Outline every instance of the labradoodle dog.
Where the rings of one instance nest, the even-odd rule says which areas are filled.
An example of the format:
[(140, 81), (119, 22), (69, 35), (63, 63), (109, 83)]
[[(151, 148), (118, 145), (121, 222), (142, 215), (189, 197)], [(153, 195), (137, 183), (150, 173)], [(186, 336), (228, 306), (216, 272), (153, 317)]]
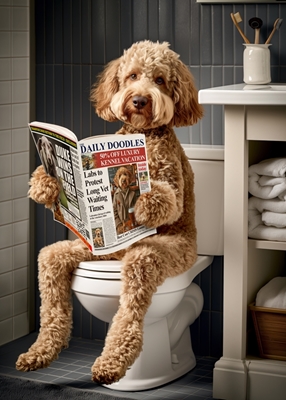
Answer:
[(136, 202), (136, 193), (132, 190), (130, 190), (130, 187), (132, 176), (131, 172), (125, 167), (119, 167), (113, 179), (117, 189), (114, 194), (113, 199), (113, 206), (115, 222), (117, 233), (123, 233), (125, 230), (125, 223), (129, 220), (129, 215), (128, 210), (134, 207)]
[[(143, 322), (153, 295), (166, 278), (175, 276), (192, 267), (197, 258), (196, 247), (195, 204), (193, 190), (193, 173), (187, 158), (174, 132), (173, 127), (192, 125), (204, 114), (197, 100), (197, 93), (190, 70), (181, 62), (178, 55), (170, 49), (168, 43), (153, 43), (149, 41), (142, 41), (134, 44), (118, 59), (109, 63), (91, 90), (90, 99), (98, 115), (108, 121), (122, 121), (125, 125), (117, 132), (123, 134), (144, 133), (146, 137), (151, 187), (151, 191), (140, 195), (135, 206), (135, 217), (139, 224), (157, 228), (157, 234), (141, 240), (126, 249), (100, 258), (122, 260), (122, 282), (119, 307), (107, 335), (103, 351), (92, 366), (92, 379), (96, 382), (110, 384), (122, 378), (141, 352), (143, 343)], [(72, 272), (82, 260), (98, 260), (79, 239), (72, 241), (61, 241), (48, 246), (41, 250), (38, 257), (39, 271), (39, 286), (41, 297), (41, 328), (37, 339), (27, 352), (19, 356), (16, 364), (17, 370), (28, 371), (49, 366), (57, 357), (62, 348), (68, 345), (72, 325), (71, 282)], [(29, 196), (38, 202), (44, 203), (48, 207), (56, 198), (58, 191), (56, 180), (46, 175), (43, 167), (38, 167), (33, 174), (30, 183)]]
[(94, 243), (95, 247), (103, 247), (104, 245), (103, 239), (102, 236), (102, 229), (100, 228), (96, 228), (94, 232)]

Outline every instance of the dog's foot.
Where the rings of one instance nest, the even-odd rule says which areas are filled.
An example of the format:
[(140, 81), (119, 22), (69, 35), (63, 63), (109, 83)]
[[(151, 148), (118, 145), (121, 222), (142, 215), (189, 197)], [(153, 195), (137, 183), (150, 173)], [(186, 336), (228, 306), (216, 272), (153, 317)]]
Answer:
[(50, 365), (54, 358), (53, 357), (49, 357), (48, 354), (42, 354), (39, 352), (33, 351), (29, 351), (26, 353), (24, 353), (19, 356), (17, 361), (16, 362), (16, 369), (20, 371), (24, 371), (26, 372), (48, 367)]
[(125, 374), (126, 370), (122, 364), (118, 361), (113, 359), (106, 360), (101, 356), (96, 359), (96, 360), (91, 369), (92, 373), (92, 381), (103, 384), (111, 384), (120, 380)]

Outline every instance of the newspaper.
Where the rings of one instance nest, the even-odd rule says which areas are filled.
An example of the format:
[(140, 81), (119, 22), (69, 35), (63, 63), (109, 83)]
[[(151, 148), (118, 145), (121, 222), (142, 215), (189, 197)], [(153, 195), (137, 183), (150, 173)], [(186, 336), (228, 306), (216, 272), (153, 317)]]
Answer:
[(89, 137), (78, 141), (76, 135), (65, 127), (35, 121), (29, 124), (29, 127), (43, 165), (47, 173), (58, 180), (60, 188), (58, 200), (53, 206), (54, 219), (64, 224), (84, 242), (95, 255), (105, 255), (125, 248), (139, 240), (156, 233), (156, 229), (151, 229), (137, 223), (134, 214), (134, 207), (140, 194), (151, 191), (145, 137), (141, 134), (119, 135), (104, 135)]

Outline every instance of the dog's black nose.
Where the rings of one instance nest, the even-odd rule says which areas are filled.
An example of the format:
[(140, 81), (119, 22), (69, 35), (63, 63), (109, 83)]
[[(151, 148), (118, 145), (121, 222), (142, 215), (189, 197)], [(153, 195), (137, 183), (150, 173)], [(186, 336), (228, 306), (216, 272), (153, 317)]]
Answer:
[(134, 107), (138, 108), (136, 109), (141, 109), (145, 107), (148, 102), (148, 99), (146, 97), (142, 96), (134, 96), (132, 100), (133, 102)]

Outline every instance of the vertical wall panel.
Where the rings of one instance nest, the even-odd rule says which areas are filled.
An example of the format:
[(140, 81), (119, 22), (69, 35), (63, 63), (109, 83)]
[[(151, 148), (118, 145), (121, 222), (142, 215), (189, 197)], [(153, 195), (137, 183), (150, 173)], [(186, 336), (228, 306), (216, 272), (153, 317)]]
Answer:
[(49, 245), (56, 242), (56, 231), (60, 231), (61, 227), (56, 227), (54, 222), (52, 212), (51, 214), (50, 210), (46, 210), (45, 219), (46, 238), (46, 244)]
[(45, 61), (46, 55), (45, 38), (46, 24), (45, 3), (46, 2), (42, 1), (37, 5), (37, 11), (33, 17), (33, 15), (29, 16), (32, 18), (35, 17), (35, 23), (37, 27), (36, 30), (35, 45), (37, 50), (35, 54), (36, 58), (36, 64), (43, 64)]
[(104, 322), (99, 320), (95, 317), (92, 317), (92, 323), (91, 321), (92, 327), (91, 326), (92, 330), (91, 338), (94, 339), (98, 339), (103, 340), (105, 339), (108, 328), (108, 324)]
[(234, 81), (234, 70), (233, 66), (224, 66), (223, 69), (223, 85), (229, 85), (233, 83)]
[(222, 310), (223, 304), (223, 257), (216, 257), (212, 265), (211, 278), (211, 289), (212, 287), (211, 296), (211, 310), (214, 311), (220, 312)]
[(105, 30), (106, 38), (106, 45), (105, 52), (106, 56), (105, 63), (117, 58), (121, 55), (120, 40), (120, 34), (119, 36), (120, 28), (120, 0), (109, 0), (105, 2), (106, 6), (106, 12), (105, 16), (106, 20), (106, 32)]
[(90, 64), (91, 62), (91, 38), (92, 40), (91, 32), (92, 28), (91, 15), (91, 1), (89, 0), (82, 0), (81, 5), (81, 63), (84, 64)]
[(96, 1), (92, 1), (91, 4), (91, 44), (92, 64), (104, 64), (105, 60), (105, 0), (98, 0)]
[(74, 1), (70, 2), (70, 6), (72, 11), (72, 60), (74, 64), (80, 64), (81, 60), (81, 1), (79, 0), (72, 0)]
[(63, 55), (63, 62), (66, 64), (71, 64), (72, 62), (72, 9), (68, 3), (68, 2), (64, 1), (63, 4), (62, 22), (63, 36), (63, 49), (62, 47)]
[(211, 9), (212, 13), (211, 14), (212, 21), (211, 23), (212, 29), (211, 33), (212, 41), (212, 64), (215, 65), (221, 65), (223, 62), (223, 37), (222, 28), (223, 24), (222, 11), (222, 7), (219, 5), (213, 5)]
[[(241, 6), (240, 10), (238, 11), (242, 10), (243, 14), (241, 15), (243, 20), (242, 24), (241, 22), (240, 24), (243, 31), (248, 39), (252, 42), (254, 41), (254, 33), (252, 28), (250, 27), (248, 22), (250, 18), (258, 16), (259, 10), (261, 6), (262, 5), (260, 5), (257, 10), (257, 5), (255, 4), (250, 4), (246, 6), (248, 7)], [(235, 13), (237, 9), (237, 4), (234, 7)], [(241, 39), (241, 43), (243, 43), (243, 39)], [(237, 34), (238, 38), (239, 37), (241, 35)], [(237, 46), (239, 50), (239, 46), (237, 44)]]
[(91, 115), (92, 109), (89, 100), (89, 96), (91, 84), (91, 69), (90, 65), (84, 65), (83, 64), (81, 73), (82, 75), (82, 86), (81, 90), (82, 104), (82, 137), (92, 136), (91, 135)]
[(45, 62), (48, 64), (53, 64), (54, 60), (54, 2), (53, 0), (51, 1), (45, 2), (45, 36), (44, 34), (45, 40)]
[(159, 36), (159, 28), (158, 30), (159, 24), (159, 8), (158, 4), (159, 0), (148, 0), (148, 28), (149, 32), (148, 39), (153, 41), (157, 41)]
[(72, 69), (71, 65), (64, 65), (63, 68), (63, 91), (64, 95), (63, 106), (63, 126), (67, 128), (72, 130), (72, 112), (73, 108), (72, 97)]
[[(270, 7), (266, 4), (261, 4), (260, 6), (256, 8), (256, 12), (255, 16), (256, 16), (262, 20), (263, 24), (260, 30), (260, 34), (259, 43), (265, 43), (265, 42), (267, 38), (267, 26), (269, 26), (270, 22), (267, 17), (270, 16), (269, 10), (273, 10), (275, 15), (278, 15), (278, 11), (279, 5), (273, 5), (276, 7)], [(254, 41), (255, 36), (255, 32), (252, 28), (252, 34), (251, 41)], [(248, 18), (247, 21), (249, 21)]]
[(44, 65), (40, 64), (36, 64), (36, 83), (37, 81), (36, 90), (36, 100), (37, 98), (36, 105), (36, 113), (37, 117), (40, 121), (44, 121), (46, 120), (45, 109), (45, 69)]
[(121, 47), (121, 51), (128, 48), (133, 41), (133, 31), (132, 10), (132, 6), (133, 0), (127, 0), (123, 2), (121, 2), (120, 13), (120, 29)]
[(54, 2), (54, 60), (55, 64), (62, 64), (63, 62), (63, 54), (64, 56), (63, 47), (64, 47), (63, 40), (63, 34), (64, 30), (62, 29), (63, 27), (63, 5), (62, 0), (57, 0), (55, 1)]
[(46, 64), (45, 71), (45, 90), (43, 94), (41, 94), (45, 96), (45, 102), (46, 118), (48, 122), (54, 123), (54, 110), (55, 104), (54, 99), (55, 101), (54, 94), (55, 87), (54, 84), (54, 66), (51, 64)]
[(197, 66), (201, 64), (200, 50), (203, 45), (201, 42), (200, 32), (201, 28), (201, 22), (200, 17), (201, 9), (195, 1), (191, 1), (190, 4), (190, 12), (189, 16), (190, 22), (190, 30), (188, 34), (189, 34), (190, 38), (190, 53), (189, 64), (195, 66), (193, 65)]
[[(223, 322), (222, 313), (220, 312), (211, 312), (210, 314), (210, 318), (211, 334), (208, 339), (210, 348), (209, 349), (209, 354), (212, 354), (213, 357), (220, 358), (222, 354), (223, 350), (222, 331), (222, 326)], [(201, 350), (204, 351), (204, 349)]]
[[(285, 50), (283, 51), (280, 46), (282, 36), (277, 33), (279, 32), (275, 32), (274, 36), (272, 37), (270, 49), (271, 55), (271, 64), (274, 65), (278, 65), (280, 61), (280, 58), (281, 54), (286, 53)], [(278, 18), (279, 14), (279, 5), (273, 5), (273, 7), (269, 7), (269, 25), (273, 27), (274, 21)], [(285, 32), (285, 25), (284, 28), (284, 38), (286, 37)], [(285, 48), (285, 42), (284, 44), (284, 50)], [(271, 33), (271, 28), (270, 31)]]
[(286, 67), (281, 67), (280, 69), (280, 73), (279, 80), (282, 82), (286, 82)]
[(175, 48), (174, 43), (174, 33), (173, 29), (174, 27), (173, 18), (175, 9), (175, 5), (173, 1), (171, 0), (159, 0), (159, 35), (158, 39), (161, 41), (168, 41), (171, 45), (174, 49)]
[[(205, 112), (204, 117), (201, 121), (200, 124), (200, 143), (203, 144), (210, 144), (211, 142), (211, 109), (212, 111), (211, 105), (205, 105), (204, 108)], [(203, 86), (204, 88), (211, 87), (212, 70), (212, 66), (204, 66), (202, 67), (201, 68), (201, 81), (203, 82)]]
[(73, 314), (73, 324), (72, 335), (75, 337), (82, 337), (82, 328), (81, 330), (82, 324), (82, 310), (83, 308), (78, 300), (74, 294), (72, 294)]
[(73, 91), (72, 95), (73, 105), (73, 115), (72, 113), (73, 122), (72, 127), (73, 125), (73, 130), (80, 140), (82, 138), (81, 133), (81, 116), (82, 112), (81, 107), (82, 90), (81, 84), (82, 74), (81, 67), (77, 65), (74, 65), (72, 69), (72, 85)]
[(211, 65), (212, 63), (212, 31), (210, 28), (212, 27), (211, 14), (211, 7), (202, 7), (201, 12), (201, 24), (203, 28), (202, 30), (201, 28), (200, 40), (201, 46), (200, 50), (201, 54), (201, 64), (204, 65)]
[(180, 0), (180, 7), (176, 7), (174, 11), (174, 47), (179, 54), (182, 61), (188, 64), (189, 62), (189, 44), (190, 40), (189, 33), (190, 28), (189, 25), (189, 12), (190, 4), (188, 0)]
[[(104, 134), (106, 132), (105, 129), (105, 121), (97, 116), (93, 107), (91, 105), (91, 134), (94, 135)], [(102, 70), (102, 67), (96, 66), (92, 66), (91, 73), (91, 83), (93, 84), (96, 80), (96, 78)]]
[(63, 118), (64, 114), (63, 103), (63, 95), (64, 97), (63, 88), (63, 81), (64, 83), (63, 74), (63, 66), (61, 65), (55, 65), (54, 68), (54, 86), (56, 90), (56, 92), (54, 98), (55, 115), (54, 122), (59, 125), (63, 125), (64, 122)]
[(133, 38), (134, 42), (136, 42), (148, 38), (148, 3), (145, 1), (137, 0), (133, 0), (133, 7), (134, 5), (132, 18), (133, 22)]
[[(279, 77), (280, 82), (286, 82), (285, 70), (286, 62), (285, 38), (285, 25), (283, 27), (283, 24), (279, 31), (274, 34), (279, 37), (279, 45), (280, 65), (285, 67), (284, 68), (284, 72), (283, 75), (281, 70), (281, 77)], [(279, 7), (279, 14), (276, 14), (272, 19), (271, 17), (269, 33), (271, 30), (271, 26), (273, 26), (274, 22), (278, 17), (284, 20), (284, 25), (286, 22), (286, 6), (280, 4)], [(284, 34), (282, 33), (282, 29), (284, 30)], [(283, 67), (280, 68), (283, 69)]]
[(225, 5), (223, 9), (223, 23), (222, 27), (223, 37), (223, 64), (226, 65), (232, 65), (234, 61), (234, 50), (235, 40), (238, 34), (235, 32), (235, 28), (232, 21), (230, 17), (230, 13), (235, 11), (232, 5)]

